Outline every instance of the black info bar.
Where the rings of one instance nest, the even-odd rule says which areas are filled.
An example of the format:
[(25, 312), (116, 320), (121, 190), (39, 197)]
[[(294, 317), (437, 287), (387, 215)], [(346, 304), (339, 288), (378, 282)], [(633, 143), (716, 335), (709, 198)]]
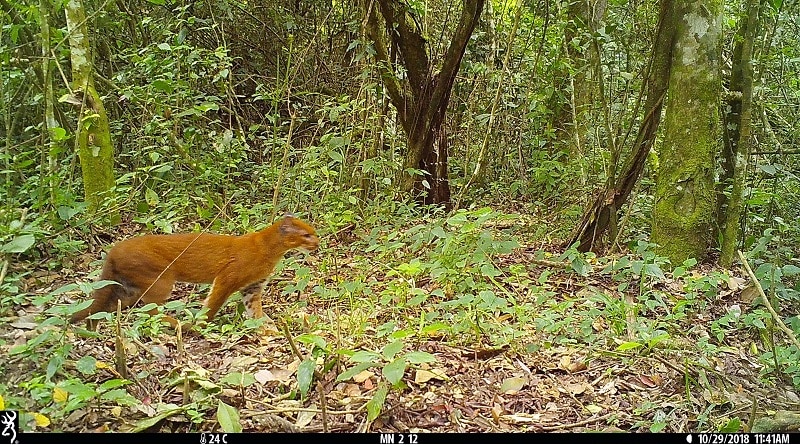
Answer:
[(621, 433), (379, 433), (201, 433), (31, 433), (19, 432), (15, 443), (28, 444), (177, 444), (225, 445), (230, 444), (393, 444), (403, 445), (426, 444), (518, 443), (565, 444), (662, 444), (737, 445), (772, 445), (800, 443), (800, 434), (792, 433), (667, 433), (663, 434)]

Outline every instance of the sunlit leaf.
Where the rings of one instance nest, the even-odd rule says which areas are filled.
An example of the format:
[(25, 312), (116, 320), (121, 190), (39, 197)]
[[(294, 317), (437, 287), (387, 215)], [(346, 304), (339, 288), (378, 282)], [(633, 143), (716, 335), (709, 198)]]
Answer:
[(0, 252), (13, 253), (22, 253), (26, 251), (35, 244), (35, 237), (30, 234), (24, 234), (22, 235), (15, 236), (12, 240), (0, 247)]
[(635, 342), (626, 342), (615, 348), (619, 351), (625, 351), (642, 347), (643, 346), (641, 343)]
[(51, 422), (49, 418), (46, 416), (40, 413), (33, 413), (34, 420), (37, 426), (40, 427), (45, 427), (49, 426)]
[(58, 403), (62, 403), (66, 402), (69, 396), (69, 395), (67, 391), (60, 387), (55, 387), (53, 390), (53, 397), (52, 395), (53, 401), (54, 401)]
[(405, 357), (399, 357), (383, 367), (382, 372), (383, 374), (392, 385), (398, 384), (401, 380), (405, 372), (407, 364)]
[(384, 385), (382, 383), (373, 396), (370, 400), (366, 405), (368, 414), (367, 421), (372, 422), (379, 416), (384, 404), (388, 392), (388, 388)]
[(299, 388), (303, 397), (305, 397), (311, 385), (313, 380), (316, 363), (313, 359), (305, 359), (299, 366), (297, 370), (297, 379)]
[(240, 422), (240, 417), (237, 409), (236, 408), (225, 403), (221, 400), (218, 401), (217, 418), (222, 430), (227, 433), (237, 433), (242, 432), (242, 426)]

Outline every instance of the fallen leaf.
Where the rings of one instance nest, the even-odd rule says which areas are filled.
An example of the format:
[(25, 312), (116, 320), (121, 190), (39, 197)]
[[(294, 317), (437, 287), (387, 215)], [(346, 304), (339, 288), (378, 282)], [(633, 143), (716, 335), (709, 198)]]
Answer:
[(574, 395), (578, 395), (583, 393), (588, 389), (588, 385), (582, 382), (580, 383), (569, 383), (565, 385), (565, 389), (570, 393)]
[(236, 397), (240, 395), (240, 393), (238, 390), (231, 388), (223, 388), (222, 391), (222, 395), (226, 396), (227, 397), (232, 398)]
[(269, 370), (264, 369), (259, 371), (254, 374), (255, 380), (262, 384), (262, 385), (270, 381), (277, 380), (273, 373)]
[(747, 282), (747, 280), (743, 278), (733, 276), (729, 276), (726, 283), (731, 290), (737, 290), (743, 288)]
[(516, 413), (518, 414), (502, 415), (501, 418), (502, 420), (509, 423), (529, 423), (540, 422), (541, 418), (541, 414)]
[(414, 379), (415, 383), (423, 383), (427, 382), (432, 379), (442, 380), (443, 381), (448, 380), (444, 370), (440, 369), (433, 369), (429, 371), (422, 369), (417, 369), (415, 375)]
[(346, 383), (343, 387), (342, 392), (346, 395), (350, 397), (359, 397), (363, 394), (360, 388), (357, 384), (350, 383)]
[[(316, 412), (310, 411), (300, 411), (297, 415), (297, 420), (294, 425), (299, 428), (303, 428), (310, 424), (316, 415)], [(313, 405), (308, 408), (316, 409), (316, 405)]]
[(375, 373), (369, 370), (365, 370), (353, 376), (353, 380), (357, 383), (362, 383), (373, 377)]
[(592, 414), (596, 414), (602, 411), (604, 409), (603, 408), (597, 405), (594, 404), (590, 404), (585, 406), (586, 410), (590, 412)]
[(16, 321), (18, 322), (14, 322), (10, 323), (11, 326), (15, 328), (29, 330), (35, 329), (38, 325), (37, 323), (28, 322)]
[(432, 410), (437, 412), (442, 413), (449, 411), (449, 409), (447, 405), (443, 404), (436, 404), (431, 406)]
[(639, 379), (645, 386), (652, 388), (657, 386), (657, 385), (649, 376), (645, 375), (641, 375), (640, 374)]
[(612, 394), (610, 395), (616, 394), (616, 384), (614, 380), (611, 380), (600, 388), (597, 392), (599, 394)]
[(34, 413), (33, 416), (34, 416), (34, 420), (37, 426), (42, 427), (46, 427), (50, 425), (50, 419), (46, 416), (40, 413)]
[(231, 369), (244, 369), (251, 365), (256, 363), (258, 360), (258, 358), (251, 356), (239, 356), (232, 359), (230, 365)]
[(121, 414), (122, 408), (119, 406), (115, 406), (111, 408), (110, 411), (115, 417), (119, 417)]
[(559, 362), (559, 368), (561, 369), (568, 370), (568, 369), (572, 362), (572, 360), (570, 356), (562, 356)]
[(374, 387), (374, 385), (371, 379), (368, 379), (363, 382), (363, 387), (368, 391), (373, 389)]
[(296, 371), (296, 369), (292, 370), (288, 369), (273, 369), (270, 371), (274, 378), (273, 381), (278, 381), (284, 383), (290, 381), (292, 377)]
[(59, 403), (63, 403), (67, 400), (69, 395), (67, 391), (60, 387), (55, 387), (53, 390), (53, 400)]
[(501, 388), (501, 392), (505, 394), (515, 394), (519, 392), (528, 382), (526, 378), (520, 377), (512, 377), (504, 379)]
[(754, 284), (743, 289), (740, 295), (741, 300), (747, 303), (751, 303), (761, 295)]
[(587, 369), (587, 365), (583, 362), (573, 362), (567, 366), (567, 370), (571, 373), (574, 373), (582, 371)]
[(503, 414), (504, 410), (499, 404), (495, 404), (492, 408), (491, 411), (492, 417), (495, 422), (495, 423), (499, 423), (500, 419), (500, 416)]

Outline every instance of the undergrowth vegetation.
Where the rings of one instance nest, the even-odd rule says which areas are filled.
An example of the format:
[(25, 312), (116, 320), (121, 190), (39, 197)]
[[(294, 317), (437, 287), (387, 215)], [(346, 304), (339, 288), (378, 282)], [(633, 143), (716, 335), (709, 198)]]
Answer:
[[(362, 402), (368, 422), (375, 421), (389, 402), (430, 381), (458, 379), (451, 366), (432, 352), (431, 342), (478, 351), (509, 350), (533, 358), (552, 350), (577, 350), (585, 363), (610, 359), (631, 364), (644, 357), (680, 358), (682, 396), (672, 412), (662, 412), (655, 406), (640, 406), (639, 420), (619, 420), (618, 427), (656, 431), (671, 430), (680, 417), (702, 405), (707, 409), (691, 428), (720, 430), (739, 418), (725, 415), (725, 398), (700, 402), (692, 394), (696, 391), (714, 393), (715, 365), (724, 354), (746, 354), (752, 357), (763, 386), (785, 378), (800, 382), (796, 348), (762, 341), (772, 331), (769, 313), (755, 305), (727, 301), (744, 287), (744, 281), (727, 271), (704, 269), (691, 260), (675, 266), (653, 253), (648, 242), (634, 240), (624, 254), (599, 257), (569, 249), (560, 256), (530, 245), (524, 218), (483, 207), (432, 216), (406, 204), (402, 220), (370, 222), (355, 215), (349, 227), (318, 220), (325, 229), (320, 253), (291, 255), (279, 267), (267, 291), (271, 316), (285, 324), (302, 355), (273, 390), (307, 404), (318, 379), (346, 382), (373, 377), (377, 389)], [(65, 318), (88, 304), (83, 297), (102, 284), (93, 281), (101, 263), (90, 254), (89, 274), (71, 284), (60, 275), (49, 279), (15, 271), (4, 282), (3, 317), (11, 321), (15, 307), (28, 314), (11, 324), (25, 333), (16, 338), (5, 337), (9, 358), (1, 372), (11, 378), (0, 384), (4, 404), (23, 411), (22, 424), (34, 429), (71, 430), (74, 413), (105, 409), (134, 431), (147, 430), (167, 418), (184, 419), (198, 431), (214, 420), (231, 432), (242, 428), (239, 410), (248, 405), (248, 391), (268, 381), (257, 370), (243, 366), (222, 373), (175, 349), (175, 331), (160, 318), (148, 316), (149, 305), (123, 314), (124, 346), (128, 356), (146, 354), (148, 363), (174, 359), (185, 365), (164, 371), (133, 363), (128, 376), (118, 375), (108, 340), (115, 329), (112, 314), (97, 314), (104, 321), (99, 334), (66, 324)], [(257, 321), (245, 319), (239, 295), (233, 297), (217, 321), (199, 329), (198, 335), (216, 346), (221, 358), (229, 346), (256, 339)], [(798, 298), (787, 282), (798, 270), (757, 261), (756, 272), (768, 293), (784, 299)], [(188, 289), (190, 296), (167, 303), (163, 312), (191, 321), (208, 286)], [(775, 237), (760, 238), (752, 257), (774, 242)], [(101, 345), (86, 352), (88, 342), (100, 340)], [(247, 227), (249, 214), (242, 214), (239, 225)], [(382, 213), (372, 208), (371, 219)]]

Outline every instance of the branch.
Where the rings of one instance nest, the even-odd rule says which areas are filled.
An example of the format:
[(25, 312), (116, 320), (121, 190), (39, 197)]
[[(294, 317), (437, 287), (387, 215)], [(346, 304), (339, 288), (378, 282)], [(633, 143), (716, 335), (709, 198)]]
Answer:
[(395, 0), (377, 0), (386, 23), (386, 29), (390, 37), (400, 50), (412, 89), (418, 100), (430, 74), (430, 65), (426, 49), (426, 42), (424, 38), (413, 24), (408, 24), (406, 6), (399, 6)]
[(381, 34), (378, 30), (378, 22), (375, 8), (374, 1), (370, 1), (367, 7), (366, 31), (373, 43), (373, 48), (375, 49), (378, 66), (383, 83), (392, 102), (397, 110), (401, 122), (405, 128), (407, 121), (407, 98), (403, 95), (403, 90), (392, 67), (386, 46), (384, 42)]
[(784, 332), (797, 349), (800, 350), (800, 343), (797, 339), (792, 330), (791, 330), (785, 325), (780, 317), (772, 306), (763, 289), (759, 281), (755, 275), (741, 251), (737, 251), (740, 260), (744, 266), (747, 273), (755, 285), (757, 290), (761, 296), (764, 303), (780, 330)]

